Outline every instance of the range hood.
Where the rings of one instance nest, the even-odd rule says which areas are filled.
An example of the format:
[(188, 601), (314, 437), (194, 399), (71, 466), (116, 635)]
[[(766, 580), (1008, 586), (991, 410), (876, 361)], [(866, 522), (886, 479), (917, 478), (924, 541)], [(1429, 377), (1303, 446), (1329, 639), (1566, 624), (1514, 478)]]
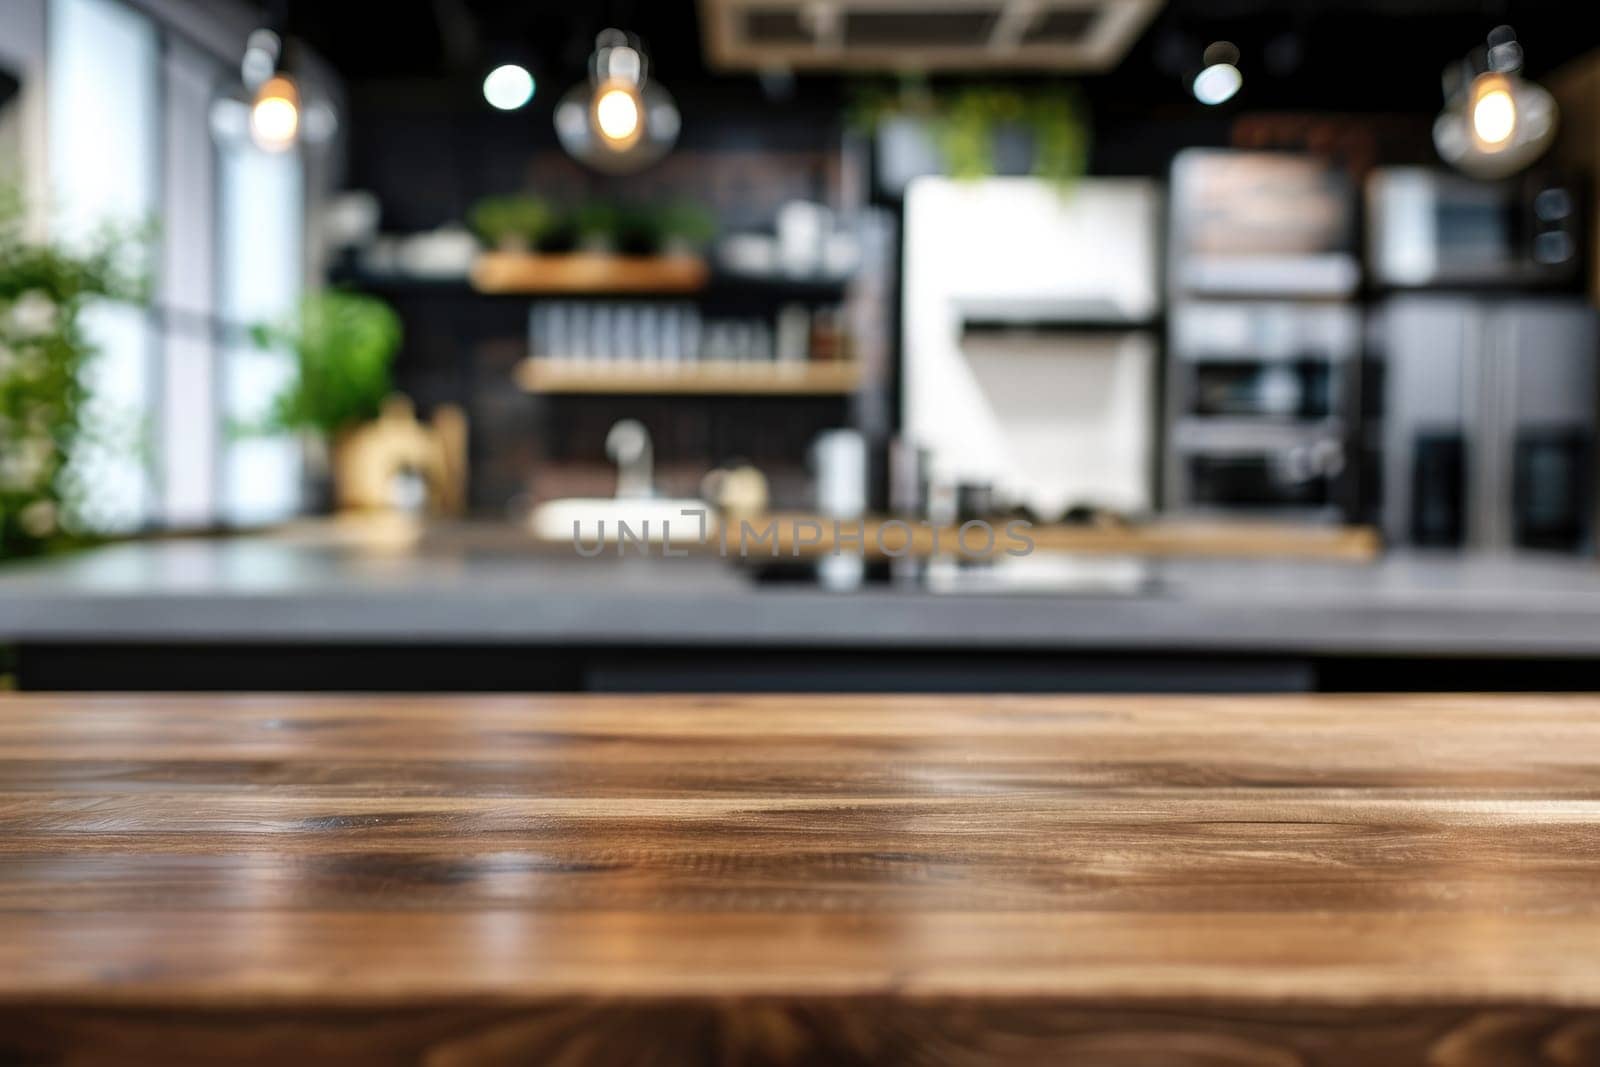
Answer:
[(1116, 65), (1164, 0), (699, 0), (707, 54), (713, 66), (734, 70), (794, 69), (867, 71), (1032, 70), (1093, 73)]

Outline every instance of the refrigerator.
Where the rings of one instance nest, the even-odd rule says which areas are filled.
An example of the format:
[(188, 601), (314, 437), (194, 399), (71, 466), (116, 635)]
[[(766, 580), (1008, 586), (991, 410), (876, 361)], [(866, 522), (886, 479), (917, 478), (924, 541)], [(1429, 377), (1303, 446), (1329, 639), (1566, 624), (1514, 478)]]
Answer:
[(1382, 520), (1391, 543), (1443, 548), (1591, 550), (1594, 526), (1594, 459), (1597, 401), (1596, 360), (1600, 334), (1595, 311), (1579, 296), (1431, 292), (1390, 295), (1375, 314), (1373, 343), (1382, 366), (1381, 477)]

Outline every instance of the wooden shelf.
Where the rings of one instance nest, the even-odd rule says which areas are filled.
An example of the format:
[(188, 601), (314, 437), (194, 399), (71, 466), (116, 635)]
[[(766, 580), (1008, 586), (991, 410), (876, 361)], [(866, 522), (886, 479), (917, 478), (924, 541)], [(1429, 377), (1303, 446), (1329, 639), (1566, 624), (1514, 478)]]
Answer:
[(528, 392), (552, 394), (687, 394), (710, 395), (842, 395), (856, 391), (862, 378), (859, 364), (850, 361), (777, 363), (723, 362), (657, 363), (529, 358), (520, 363), (515, 374), (518, 385)]
[(590, 253), (544, 255), (491, 252), (479, 256), (472, 269), (471, 280), (473, 287), (483, 293), (570, 294), (605, 293), (691, 293), (704, 289), (710, 274), (705, 260), (695, 256), (632, 256)]
[[(1094, 525), (1037, 523), (1026, 530), (1036, 552), (1159, 557), (1285, 558), (1368, 562), (1376, 558), (1382, 546), (1377, 530), (1366, 526), (1313, 525), (1284, 522), (1203, 521), (1177, 519), (1141, 523)], [(894, 518), (875, 516), (860, 520), (839, 520), (841, 531), (852, 540), (859, 530), (868, 557), (883, 558), (883, 547), (915, 558), (960, 553), (960, 526), (953, 524), (935, 531), (918, 520), (902, 520), (897, 529), (884, 529)], [(827, 555), (835, 551), (834, 519), (803, 513), (772, 513), (754, 525), (759, 529), (771, 522), (777, 530), (777, 550), (783, 558)], [(1016, 543), (1004, 532), (1005, 518), (990, 520), (998, 534), (993, 554), (1000, 557)], [(798, 531), (805, 523), (814, 524), (802, 541)], [(820, 538), (811, 539), (816, 523), (823, 529)], [(982, 540), (974, 533), (971, 543), (976, 547)]]

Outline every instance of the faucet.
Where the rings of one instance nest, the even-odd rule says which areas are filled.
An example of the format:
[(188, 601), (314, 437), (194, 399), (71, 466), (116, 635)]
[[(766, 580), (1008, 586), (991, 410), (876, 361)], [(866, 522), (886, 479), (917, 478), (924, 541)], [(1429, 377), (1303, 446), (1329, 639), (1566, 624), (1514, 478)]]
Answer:
[(618, 466), (618, 478), (615, 496), (619, 499), (651, 498), (656, 495), (653, 485), (653, 451), (650, 433), (640, 421), (625, 418), (612, 426), (605, 439), (605, 454)]

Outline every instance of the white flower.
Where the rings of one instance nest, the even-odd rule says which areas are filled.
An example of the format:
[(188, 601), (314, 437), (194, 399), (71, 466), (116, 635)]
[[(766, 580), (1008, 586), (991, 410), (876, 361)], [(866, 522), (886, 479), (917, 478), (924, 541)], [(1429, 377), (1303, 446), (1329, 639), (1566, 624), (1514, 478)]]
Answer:
[(23, 508), (18, 515), (18, 523), (23, 531), (33, 537), (42, 539), (56, 532), (58, 527), (58, 515), (56, 505), (51, 500), (37, 500)]
[(10, 310), (12, 328), (22, 337), (38, 337), (47, 335), (56, 329), (58, 314), (57, 305), (41, 290), (29, 290), (14, 301)]
[(6, 449), (0, 455), (0, 488), (16, 491), (24, 491), (36, 488), (43, 480), (53, 453), (53, 444), (47, 439), (32, 438), (8, 443)]

